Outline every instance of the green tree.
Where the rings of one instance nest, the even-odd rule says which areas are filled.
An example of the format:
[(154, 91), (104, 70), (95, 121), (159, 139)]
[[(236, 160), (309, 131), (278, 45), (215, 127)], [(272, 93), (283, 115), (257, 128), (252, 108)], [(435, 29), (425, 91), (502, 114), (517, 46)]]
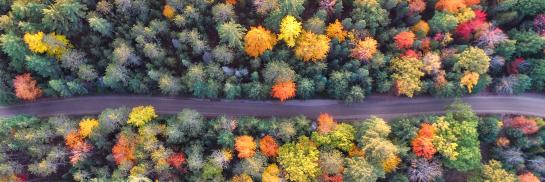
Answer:
[(78, 32), (83, 29), (83, 24), (81, 20), (85, 17), (85, 12), (87, 9), (85, 5), (76, 0), (59, 0), (54, 3), (43, 9), (43, 17), (42, 21), (43, 25), (51, 30), (61, 34), (68, 35), (72, 35)]
[(344, 179), (348, 181), (361, 182), (373, 181), (377, 181), (377, 180), (379, 176), (373, 171), (376, 171), (374, 166), (368, 163), (364, 158), (360, 157), (357, 157), (353, 158), (347, 158), (345, 159), (345, 163), (346, 167), (343, 174), (344, 174)]
[(242, 50), (244, 46), (243, 40), (242, 39), (245, 34), (246, 30), (243, 26), (232, 21), (221, 24), (217, 28), (217, 30), (220, 38), (220, 42), (223, 43), (227, 44), (229, 47), (239, 49), (237, 50)]
[(112, 36), (112, 27), (111, 23), (107, 20), (103, 18), (97, 17), (91, 17), (87, 19), (87, 20), (91, 29), (100, 33), (105, 36), (109, 36), (108, 37)]

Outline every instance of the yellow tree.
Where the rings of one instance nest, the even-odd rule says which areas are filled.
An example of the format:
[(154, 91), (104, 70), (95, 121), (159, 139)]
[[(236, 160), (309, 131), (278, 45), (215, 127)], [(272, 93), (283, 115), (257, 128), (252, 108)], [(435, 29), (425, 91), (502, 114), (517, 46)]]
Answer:
[(300, 22), (298, 22), (296, 18), (290, 15), (284, 17), (280, 25), (280, 34), (278, 35), (278, 39), (283, 40), (285, 41), (289, 48), (295, 46), (296, 39), (300, 36), (302, 30), (302, 26)]
[(348, 34), (347, 31), (344, 30), (342, 25), (340, 21), (338, 19), (333, 23), (329, 24), (326, 30), (326, 35), (330, 38), (335, 38), (339, 40), (339, 42), (343, 42)]
[(253, 137), (245, 135), (243, 136), (236, 137), (235, 142), (235, 149), (236, 149), (238, 153), (238, 157), (242, 159), (245, 158), (250, 158), (253, 156), (254, 156), (256, 148), (256, 144), (254, 141)]
[(248, 55), (253, 57), (257, 57), (261, 55), (267, 50), (272, 50), (275, 45), (276, 45), (277, 41), (276, 36), (268, 30), (260, 26), (256, 27), (251, 27), (251, 28), (247, 33), (244, 38), (245, 44), (245, 51)]
[(60, 58), (65, 51), (70, 48), (70, 44), (67, 38), (62, 35), (57, 35), (54, 31), (53, 33), (45, 34), (42, 32), (38, 32), (35, 34), (25, 33), (23, 39), (31, 51), (35, 53), (46, 53), (50, 56), (54, 56)]
[(460, 81), (460, 83), (462, 86), (466, 86), (469, 92), (470, 93), (471, 93), (473, 88), (478, 82), (479, 78), (479, 74), (475, 72), (465, 72), (465, 73), (462, 77)]
[(423, 63), (416, 58), (410, 57), (399, 58), (397, 57), (392, 60), (390, 67), (394, 72), (392, 76), (394, 80), (395, 87), (397, 95), (403, 94), (409, 97), (412, 97), (414, 93), (420, 91), (422, 84), (420, 79), (424, 74), (420, 68), (423, 67)]
[(313, 62), (325, 59), (328, 53), (330, 48), (329, 44), (330, 40), (327, 36), (323, 35), (318, 35), (313, 33), (309, 31), (303, 31), (302, 35), (298, 38), (297, 44), (295, 48), (295, 54), (297, 58), (301, 59), (306, 62), (309, 61), (313, 61)]
[(157, 117), (155, 110), (153, 106), (149, 105), (150, 106), (140, 106), (133, 108), (129, 115), (129, 119), (127, 123), (139, 127), (144, 125), (148, 122), (152, 120)]
[(92, 132), (95, 128), (99, 126), (99, 123), (97, 119), (89, 118), (84, 118), (86, 119), (82, 119), (79, 124), (79, 129), (78, 131), (80, 136), (84, 137), (88, 137)]

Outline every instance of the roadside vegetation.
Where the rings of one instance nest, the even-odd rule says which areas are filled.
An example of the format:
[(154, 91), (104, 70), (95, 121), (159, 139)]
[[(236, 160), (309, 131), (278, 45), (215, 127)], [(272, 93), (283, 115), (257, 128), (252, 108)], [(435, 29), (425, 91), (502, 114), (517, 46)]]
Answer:
[(528, 91), (543, 92), (545, 84), (545, 36), (545, 1), (539, 0), (337, 0), (254, 0), (247, 1), (227, 0), (97, 0), (0, 0), (0, 103), (7, 104), (22, 100), (34, 100), (41, 97), (66, 97), (90, 94), (131, 94), (178, 95), (212, 99), (221, 98), (277, 99), (283, 101), (288, 99), (331, 98), (352, 102), (359, 102), (372, 93), (383, 93), (402, 96), (429, 95), (444, 97), (452, 97), (478, 93), (487, 90), (504, 95), (520, 94)]
[(107, 109), (98, 115), (78, 117), (59, 116), (47, 118), (38, 118), (30, 116), (18, 116), (0, 119), (0, 157), (0, 181), (31, 181), (40, 180), (67, 181), (229, 181), (237, 182), (259, 181), (268, 182), (291, 181), (301, 182), (312, 181), (389, 181), (393, 182), (470, 181), (535, 182), (545, 179), (545, 128), (543, 119), (527, 116), (477, 116), (468, 105), (458, 102), (448, 106), (446, 114), (401, 118), (389, 121), (376, 117), (359, 121), (341, 122), (324, 112), (315, 119), (302, 117), (280, 118), (229, 117), (205, 118), (196, 111), (185, 109), (175, 115), (157, 115), (152, 106)]

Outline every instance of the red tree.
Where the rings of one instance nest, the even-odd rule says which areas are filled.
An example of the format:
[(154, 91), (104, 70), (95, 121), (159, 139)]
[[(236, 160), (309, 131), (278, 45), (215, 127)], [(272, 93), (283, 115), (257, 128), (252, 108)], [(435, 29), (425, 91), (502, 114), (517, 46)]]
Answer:
[(112, 154), (114, 159), (117, 165), (118, 164), (119, 165), (125, 162), (132, 162), (137, 159), (134, 155), (135, 148), (135, 144), (129, 140), (131, 139), (124, 134), (120, 134), (120, 135), (117, 142), (112, 149)]
[(405, 31), (406, 32), (401, 32), (397, 34), (394, 38), (395, 42), (397, 47), (401, 49), (408, 48), (412, 47), (413, 44), (415, 39), (415, 35), (413, 32)]
[(31, 75), (28, 73), (25, 74), (17, 75), (13, 81), (13, 85), (15, 89), (16, 98), (17, 97), (23, 100), (34, 100), (42, 95), (42, 90), (37, 86), (37, 82), (36, 81), (32, 79)]
[(539, 127), (534, 119), (530, 119), (523, 116), (518, 116), (513, 118), (504, 120), (504, 126), (507, 127), (517, 128), (521, 130), (524, 133), (528, 135), (537, 133), (539, 129)]
[(180, 152), (178, 153), (174, 153), (170, 155), (168, 159), (168, 163), (173, 167), (179, 170), (183, 170), (182, 165), (184, 165), (186, 162), (186, 158), (184, 154), (185, 153)]

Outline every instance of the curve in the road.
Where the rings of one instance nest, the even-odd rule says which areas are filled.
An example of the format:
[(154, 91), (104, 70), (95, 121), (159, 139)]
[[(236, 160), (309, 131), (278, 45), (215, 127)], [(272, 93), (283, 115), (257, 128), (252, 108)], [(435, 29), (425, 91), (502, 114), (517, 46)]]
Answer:
[[(353, 120), (367, 118), (373, 115), (385, 118), (394, 118), (408, 115), (431, 114), (438, 114), (443, 113), (446, 105), (451, 103), (455, 99), (444, 99), (429, 97), (406, 98), (383, 96), (370, 96), (362, 103), (347, 105), (341, 102), (333, 100), (293, 100), (282, 103), (275, 101), (223, 100), (213, 101), (208, 100), (170, 97), (134, 96), (87, 96), (59, 99), (42, 99), (37, 101), (4, 107), (0, 107), (0, 116), (11, 116), (21, 114), (35, 115), (42, 117), (62, 114), (67, 115), (78, 115), (97, 114), (106, 108), (112, 108), (124, 106), (132, 107), (139, 105), (153, 105), (159, 114), (174, 114), (185, 108), (194, 109), (206, 116), (226, 115), (231, 116), (284, 117), (302, 115), (313, 118), (323, 112), (327, 112), (337, 119), (342, 120)], [(521, 114), (545, 117), (545, 96), (535, 94), (527, 94), (520, 96), (476, 96), (462, 97), (463, 101), (471, 105), (474, 111), (481, 114)]]

